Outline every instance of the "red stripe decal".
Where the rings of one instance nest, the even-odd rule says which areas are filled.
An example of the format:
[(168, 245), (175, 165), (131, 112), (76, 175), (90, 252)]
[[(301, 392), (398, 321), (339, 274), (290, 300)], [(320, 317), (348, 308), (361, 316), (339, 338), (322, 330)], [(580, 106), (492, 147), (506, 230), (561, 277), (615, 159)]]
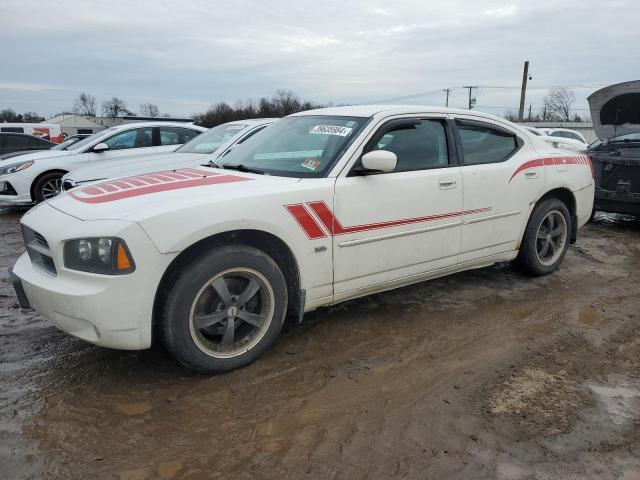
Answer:
[(381, 229), (410, 224), (426, 222), (447, 218), (451, 218), (491, 211), (492, 207), (481, 208), (472, 210), (452, 212), (420, 217), (399, 220), (395, 220), (347, 227), (342, 226), (340, 222), (333, 214), (325, 203), (321, 201), (307, 202), (307, 204), (318, 218), (331, 235), (341, 235), (365, 231)]
[(317, 223), (307, 210), (302, 204), (293, 204), (291, 205), (286, 205), (285, 207), (304, 231), (310, 240), (327, 237), (325, 234)]
[(554, 157), (549, 157), (538, 159), (536, 159), (526, 162), (518, 167), (509, 179), (509, 183), (518, 174), (524, 170), (531, 168), (543, 166), (566, 165), (572, 164), (585, 165), (590, 164), (590, 159), (585, 155), (576, 155), (578, 156)]
[(92, 204), (102, 203), (159, 192), (203, 186), (252, 180), (251, 178), (233, 175), (226, 175), (210, 172), (188, 169), (184, 171), (164, 172), (136, 177), (131, 177), (103, 183), (68, 192), (70, 196), (79, 201)]

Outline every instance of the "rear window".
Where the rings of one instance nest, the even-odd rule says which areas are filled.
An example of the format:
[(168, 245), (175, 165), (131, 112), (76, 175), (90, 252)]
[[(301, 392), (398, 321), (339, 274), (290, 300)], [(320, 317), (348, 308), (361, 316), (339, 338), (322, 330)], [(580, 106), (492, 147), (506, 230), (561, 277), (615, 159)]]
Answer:
[(506, 160), (516, 152), (521, 147), (521, 142), (515, 134), (499, 127), (484, 123), (475, 121), (456, 120), (456, 124), (460, 137), (462, 149), (464, 164), (468, 165), (472, 165), (502, 162)]

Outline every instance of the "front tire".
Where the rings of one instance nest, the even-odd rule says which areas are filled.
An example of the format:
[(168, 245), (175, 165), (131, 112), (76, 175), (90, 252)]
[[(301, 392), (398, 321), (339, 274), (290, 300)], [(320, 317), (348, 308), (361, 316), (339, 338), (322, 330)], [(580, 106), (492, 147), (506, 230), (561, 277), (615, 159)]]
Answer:
[(566, 254), (570, 240), (571, 224), (571, 216), (565, 204), (557, 198), (551, 198), (544, 201), (535, 208), (527, 225), (518, 255), (515, 261), (516, 265), (525, 273), (532, 276), (541, 276), (549, 274), (558, 269)]
[(229, 371), (249, 364), (273, 344), (282, 327), (287, 309), (287, 287), (283, 274), (273, 259), (260, 250), (244, 245), (217, 247), (197, 257), (183, 267), (164, 294), (166, 299), (162, 311), (161, 324), (164, 343), (171, 354), (184, 365), (196, 371), (209, 374)]
[(56, 196), (62, 191), (62, 178), (65, 173), (59, 172), (51, 172), (41, 176), (36, 182), (33, 188), (34, 196), (34, 200), (37, 204)]

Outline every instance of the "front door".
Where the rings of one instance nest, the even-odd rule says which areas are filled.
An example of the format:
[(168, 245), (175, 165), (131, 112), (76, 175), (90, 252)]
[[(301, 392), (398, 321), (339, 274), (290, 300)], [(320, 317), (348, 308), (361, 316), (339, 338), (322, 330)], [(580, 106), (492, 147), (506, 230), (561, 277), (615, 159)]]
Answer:
[(154, 144), (153, 137), (153, 127), (144, 127), (124, 131), (115, 134), (103, 142), (109, 146), (108, 150), (98, 152), (88, 151), (88, 159), (92, 164), (116, 158), (150, 154), (156, 153), (157, 148)]
[(398, 158), (394, 172), (357, 176), (354, 171), (336, 179), (334, 212), (322, 203), (311, 204), (312, 209), (333, 236), (334, 262), (334, 293), (339, 300), (378, 289), (385, 285), (392, 287), (428, 272), (453, 266), (459, 251), (461, 235), (462, 193), (460, 168), (456, 165), (452, 132), (445, 118), (396, 119), (382, 126), (367, 144), (363, 152), (379, 149), (393, 151)]

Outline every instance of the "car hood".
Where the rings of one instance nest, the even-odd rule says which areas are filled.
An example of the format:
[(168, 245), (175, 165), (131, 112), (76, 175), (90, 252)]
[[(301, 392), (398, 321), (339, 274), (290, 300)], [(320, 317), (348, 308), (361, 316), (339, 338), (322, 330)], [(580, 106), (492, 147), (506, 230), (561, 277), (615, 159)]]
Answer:
[(640, 132), (640, 80), (611, 85), (595, 92), (588, 97), (594, 129), (598, 138), (604, 141), (616, 136)]
[(0, 166), (16, 163), (16, 161), (24, 161), (44, 159), (70, 155), (72, 153), (70, 151), (58, 150), (42, 150), (31, 153), (27, 153), (19, 156), (19, 158), (10, 157), (8, 158), (0, 158)]
[(208, 155), (193, 153), (180, 153), (170, 152), (170, 153), (151, 155), (124, 157), (111, 159), (101, 165), (89, 166), (74, 170), (65, 177), (65, 179), (70, 179), (77, 183), (106, 179), (110, 178), (127, 177), (156, 172), (160, 170), (170, 170), (173, 168), (182, 168), (193, 162), (193, 164), (187, 166), (198, 166), (200, 160), (204, 163), (209, 159), (202, 159)]
[(198, 167), (164, 171), (94, 183), (65, 192), (47, 201), (49, 205), (58, 210), (82, 220), (124, 220), (139, 221), (149, 217), (204, 204), (215, 204), (217, 200), (236, 201), (263, 194), (267, 191), (278, 191), (285, 185), (299, 182), (300, 179), (244, 173), (232, 170), (227, 170), (205, 167)]

